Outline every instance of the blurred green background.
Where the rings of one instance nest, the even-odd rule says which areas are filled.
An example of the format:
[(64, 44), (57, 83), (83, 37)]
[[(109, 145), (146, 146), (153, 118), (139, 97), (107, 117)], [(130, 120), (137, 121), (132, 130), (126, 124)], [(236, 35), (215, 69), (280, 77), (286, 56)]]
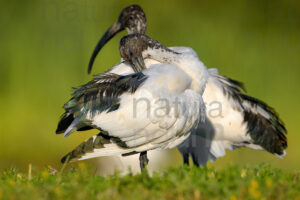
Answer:
[[(232, 152), (227, 152), (227, 156), (210, 165), (221, 167), (229, 163), (254, 165), (260, 162), (268, 162), (274, 166), (289, 170), (296, 170), (300, 168), (299, 102), (300, 68), (300, 0), (231, 0), (227, 1), (215, 0), (204, 1), (198, 0), (146, 0), (140, 1), (118, 0), (39, 0), (21, 1), (13, 0), (7, 1), (1, 0), (0, 13), (0, 103), (0, 168), (15, 166), (24, 169), (31, 163), (37, 166), (44, 166), (48, 164), (58, 167), (61, 156), (95, 132), (75, 134), (67, 139), (55, 134), (56, 125), (63, 111), (62, 106), (70, 97), (71, 87), (80, 85), (91, 79), (92, 75), (87, 75), (87, 65), (93, 49), (101, 35), (117, 18), (122, 8), (134, 3), (140, 4), (146, 13), (148, 20), (148, 35), (168, 46), (188, 46), (193, 47), (207, 67), (218, 67), (220, 73), (244, 82), (249, 94), (265, 101), (276, 109), (287, 126), (288, 132), (288, 144), (287, 155), (283, 161), (265, 152), (243, 149)], [(103, 72), (120, 61), (118, 46), (122, 33), (106, 45), (96, 60), (93, 73)], [(173, 150), (169, 159), (178, 166), (182, 161), (177, 150)]]

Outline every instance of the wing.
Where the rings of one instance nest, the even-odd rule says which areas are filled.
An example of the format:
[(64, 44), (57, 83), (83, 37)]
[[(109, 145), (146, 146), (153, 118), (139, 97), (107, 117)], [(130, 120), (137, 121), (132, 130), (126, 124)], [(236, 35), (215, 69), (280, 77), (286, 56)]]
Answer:
[(72, 162), (77, 160), (81, 160), (102, 156), (107, 156), (118, 155), (121, 153), (125, 154), (133, 151), (131, 149), (127, 149), (120, 147), (123, 145), (118, 144), (118, 142), (115, 138), (107, 136), (108, 135), (100, 133), (94, 136), (93, 136), (82, 143), (69, 153), (62, 158), (61, 161), (63, 163), (68, 162)]
[[(105, 146), (100, 148), (96, 147), (91, 150), (81, 152), (80, 156), (77, 155), (75, 159), (84, 159), (108, 155), (125, 154), (146, 151), (158, 148), (171, 148), (179, 143), (189, 135), (191, 129), (197, 124), (200, 119), (201, 114), (205, 115), (203, 100), (200, 95), (193, 91), (188, 89), (191, 81), (189, 77), (182, 71), (173, 66), (167, 65), (158, 65), (142, 71), (147, 78), (139, 88), (133, 93), (124, 93), (119, 96), (119, 105), (118, 109), (110, 112), (98, 112), (97, 110), (93, 116), (87, 110), (86, 118), (92, 126), (105, 131), (106, 136), (114, 138), (111, 142), (114, 145)], [(85, 148), (80, 147), (80, 151)]]
[(190, 155), (196, 165), (205, 165), (208, 160), (214, 161), (217, 157), (221, 157), (225, 155), (226, 150), (232, 150), (241, 147), (248, 147), (253, 149), (264, 150), (279, 156), (285, 155), (285, 150), (287, 146), (286, 134), (286, 130), (283, 123), (274, 109), (269, 106), (265, 103), (257, 99), (244, 94), (245, 90), (242, 83), (223, 76), (219, 75), (216, 69), (209, 69), (210, 77), (207, 84), (206, 89), (203, 95), (204, 100), (209, 106), (211, 102), (216, 102), (221, 103), (221, 116), (213, 116), (209, 111), (205, 123), (200, 123), (197, 129), (192, 130), (192, 135), (179, 146), (179, 151), (183, 154), (185, 161)]
[(244, 94), (244, 90), (243, 86), (240, 82), (215, 74), (214, 73), (214, 78), (217, 84), (223, 89), (223, 93), (231, 102), (232, 109), (239, 112), (242, 117), (243, 121), (242, 120), (243, 125), (246, 125), (246, 131), (245, 135), (250, 136), (251, 140), (247, 142), (252, 143), (248, 146), (251, 148), (251, 144), (259, 146), (265, 150), (271, 153), (278, 155), (283, 155), (286, 153), (284, 151), (287, 147), (287, 141), (286, 136), (287, 132), (283, 122), (282, 121), (275, 110), (264, 102), (248, 95)]
[(120, 105), (120, 96), (125, 93), (134, 93), (136, 90), (147, 78), (143, 73), (136, 73), (124, 76), (111, 73), (106, 73), (97, 76), (90, 82), (74, 90), (72, 97), (64, 106), (65, 112), (60, 121), (57, 128), (56, 133), (65, 133), (65, 137), (77, 130), (84, 130), (89, 129), (92, 125), (88, 119), (87, 114), (91, 119), (96, 113), (106, 112), (110, 112), (114, 111), (118, 109)]

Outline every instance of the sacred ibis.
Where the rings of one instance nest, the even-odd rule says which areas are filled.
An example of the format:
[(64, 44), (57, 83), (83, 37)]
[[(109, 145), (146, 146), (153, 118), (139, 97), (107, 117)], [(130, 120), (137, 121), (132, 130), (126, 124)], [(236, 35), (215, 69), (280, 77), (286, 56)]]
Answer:
[[(208, 160), (214, 161), (218, 157), (224, 156), (226, 149), (231, 150), (242, 147), (246, 147), (259, 150), (264, 150), (280, 157), (285, 155), (285, 149), (287, 148), (286, 129), (275, 110), (262, 101), (250, 96), (246, 95), (244, 88), (242, 83), (224, 76), (219, 75), (217, 69), (208, 69), (209, 77), (203, 94), (203, 98), (206, 105), (214, 105), (213, 109), (219, 109), (219, 114), (213, 114), (207, 113), (205, 122), (200, 122), (197, 127), (192, 130), (192, 133), (178, 148), (184, 159), (184, 163), (188, 164), (190, 155), (195, 165), (205, 165)], [(114, 35), (123, 30), (127, 30), (128, 34), (139, 33), (146, 33), (147, 23), (145, 14), (141, 7), (137, 5), (132, 5), (123, 9), (117, 21), (107, 30), (98, 43), (94, 51), (90, 60), (88, 71), (91, 71), (94, 60), (101, 49)], [(118, 74), (122, 74), (133, 73), (132, 69), (122, 62), (108, 71)], [(168, 47), (174, 51), (180, 53), (184, 52), (195, 53), (190, 47)], [(157, 60), (146, 59), (146, 68), (158, 62)], [(200, 91), (199, 95), (202, 95), (202, 91)]]
[[(57, 134), (64, 133), (65, 137), (78, 130), (97, 129), (102, 132), (84, 142), (63, 158), (62, 162), (86, 159), (103, 156), (140, 154), (140, 166), (142, 170), (148, 161), (147, 156), (147, 151), (155, 149), (163, 149), (172, 148), (183, 142), (189, 135), (191, 130), (198, 124), (200, 120), (204, 121), (205, 115), (205, 106), (201, 94), (205, 86), (208, 76), (207, 69), (199, 60), (196, 54), (175, 52), (165, 47), (158, 42), (142, 34), (131, 34), (122, 38), (120, 45), (120, 55), (133, 69), (140, 71), (124, 75), (108, 72), (98, 75), (91, 81), (75, 90), (71, 98), (64, 106), (65, 111), (58, 125)], [(153, 64), (146, 69), (144, 61), (145, 58), (157, 60), (159, 64)]]

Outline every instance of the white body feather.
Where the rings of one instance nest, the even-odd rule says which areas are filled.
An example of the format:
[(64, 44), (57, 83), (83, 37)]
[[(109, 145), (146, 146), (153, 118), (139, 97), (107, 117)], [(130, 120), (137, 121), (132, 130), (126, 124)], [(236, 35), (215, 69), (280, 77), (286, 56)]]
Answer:
[[(192, 145), (192, 147), (197, 148), (199, 164), (205, 165), (208, 160), (214, 161), (218, 157), (225, 156), (226, 152), (225, 150), (232, 150), (240, 146), (246, 146), (241, 142), (246, 141), (251, 141), (250, 135), (247, 133), (247, 129), (242, 112), (236, 108), (235, 102), (226, 96), (222, 89), (222, 83), (213, 75), (218, 75), (217, 69), (209, 69), (207, 82), (203, 90), (198, 91), (200, 95), (203, 92), (203, 99), (207, 110), (206, 121), (202, 127), (202, 131), (196, 130), (192, 131), (192, 144), (184, 144), (184, 142), (180, 145)], [(139, 163), (137, 158), (136, 160), (137, 155), (123, 157), (122, 155), (117, 158), (122, 165), (125, 172), (130, 167), (135, 172), (139, 172)], [(112, 68), (109, 72), (119, 74), (129, 74), (133, 72), (132, 68), (125, 63), (120, 63)], [(187, 53), (196, 56), (196, 53), (190, 47), (171, 47), (171, 49), (179, 53)], [(210, 111), (215, 108), (210, 106), (217, 102), (221, 104), (221, 115), (217, 116), (210, 114)], [(157, 163), (155, 159), (159, 160), (160, 150), (153, 150), (148, 152), (148, 156), (151, 157), (151, 162)], [(158, 61), (146, 58), (145, 63), (147, 67), (159, 63)], [(248, 144), (248, 147), (255, 149), (262, 150), (261, 146)], [(149, 165), (152, 170), (159, 169), (159, 165)], [(213, 134), (209, 129), (213, 128)], [(197, 79), (197, 75), (192, 78)], [(200, 76), (197, 80), (201, 80)], [(209, 122), (209, 126), (205, 124)]]
[[(207, 71), (205, 67), (195, 55), (186, 54), (176, 61), (175, 65), (165, 64), (158, 64), (154, 61), (147, 61), (148, 68), (142, 72), (148, 77), (145, 81), (133, 94), (125, 93), (120, 96), (120, 107), (113, 112), (97, 112), (93, 114), (88, 113), (86, 119), (91, 123), (93, 127), (98, 127), (108, 132), (109, 136), (116, 137), (126, 144), (126, 148), (121, 148), (116, 145), (109, 144), (103, 149), (95, 150), (82, 156), (79, 160), (95, 157), (122, 154), (132, 152), (139, 152), (148, 151), (154, 149), (163, 149), (172, 148), (183, 142), (189, 135), (192, 128), (196, 126), (200, 120), (204, 120), (205, 116), (205, 105), (201, 96), (207, 80)], [(121, 75), (126, 75), (133, 72), (130, 66), (122, 63), (110, 69), (109, 73), (115, 73)], [(188, 64), (187, 59), (194, 61)], [(201, 80), (196, 77), (201, 77)]]

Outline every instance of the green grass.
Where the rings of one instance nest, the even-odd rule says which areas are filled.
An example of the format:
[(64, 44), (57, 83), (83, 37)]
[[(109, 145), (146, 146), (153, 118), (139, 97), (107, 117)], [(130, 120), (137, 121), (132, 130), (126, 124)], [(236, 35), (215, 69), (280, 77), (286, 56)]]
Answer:
[(273, 168), (266, 164), (262, 164), (254, 168), (245, 167), (229, 166), (221, 170), (216, 170), (212, 168), (203, 167), (199, 168), (193, 167), (189, 168), (185, 166), (177, 168), (171, 168), (162, 173), (154, 173), (151, 177), (146, 172), (136, 175), (131, 174), (122, 176), (117, 173), (110, 176), (102, 177), (95, 174), (92, 169), (87, 167), (81, 163), (75, 168), (71, 168), (62, 172), (56, 172), (50, 168), (40, 171), (33, 170), (33, 174), (21, 173), (15, 168), (7, 169), (0, 173), (0, 199), (105, 199), (233, 199), (299, 199), (300, 195), (300, 172), (286, 173), (279, 169)]
[[(300, 122), (300, 94), (299, 90), (300, 80), (300, 1), (294, 0), (192, 0), (187, 1), (175, 0), (53, 0), (1, 1), (0, 12), (0, 117), (0, 170), (13, 165), (24, 171), (29, 161), (39, 168), (49, 163), (57, 168), (60, 164), (58, 159), (89, 137), (91, 133), (77, 133), (66, 139), (54, 134), (60, 115), (64, 113), (62, 106), (70, 98), (71, 88), (84, 84), (93, 77), (87, 74), (88, 61), (95, 46), (101, 36), (116, 19), (123, 8), (134, 3), (140, 4), (145, 11), (148, 19), (148, 35), (167, 46), (188, 46), (193, 48), (208, 68), (218, 67), (220, 74), (244, 82), (249, 95), (259, 98), (275, 108), (286, 125), (288, 132), (288, 143), (287, 156), (283, 162), (266, 153), (257, 153), (256, 151), (242, 150), (231, 152), (223, 159), (214, 164), (217, 168), (230, 164), (267, 162), (278, 168), (290, 170), (299, 169), (300, 163)], [(120, 61), (119, 42), (124, 32), (111, 40), (103, 49), (95, 61), (93, 74), (104, 72)], [(177, 159), (171, 159), (172, 163), (182, 159), (178, 153)]]

